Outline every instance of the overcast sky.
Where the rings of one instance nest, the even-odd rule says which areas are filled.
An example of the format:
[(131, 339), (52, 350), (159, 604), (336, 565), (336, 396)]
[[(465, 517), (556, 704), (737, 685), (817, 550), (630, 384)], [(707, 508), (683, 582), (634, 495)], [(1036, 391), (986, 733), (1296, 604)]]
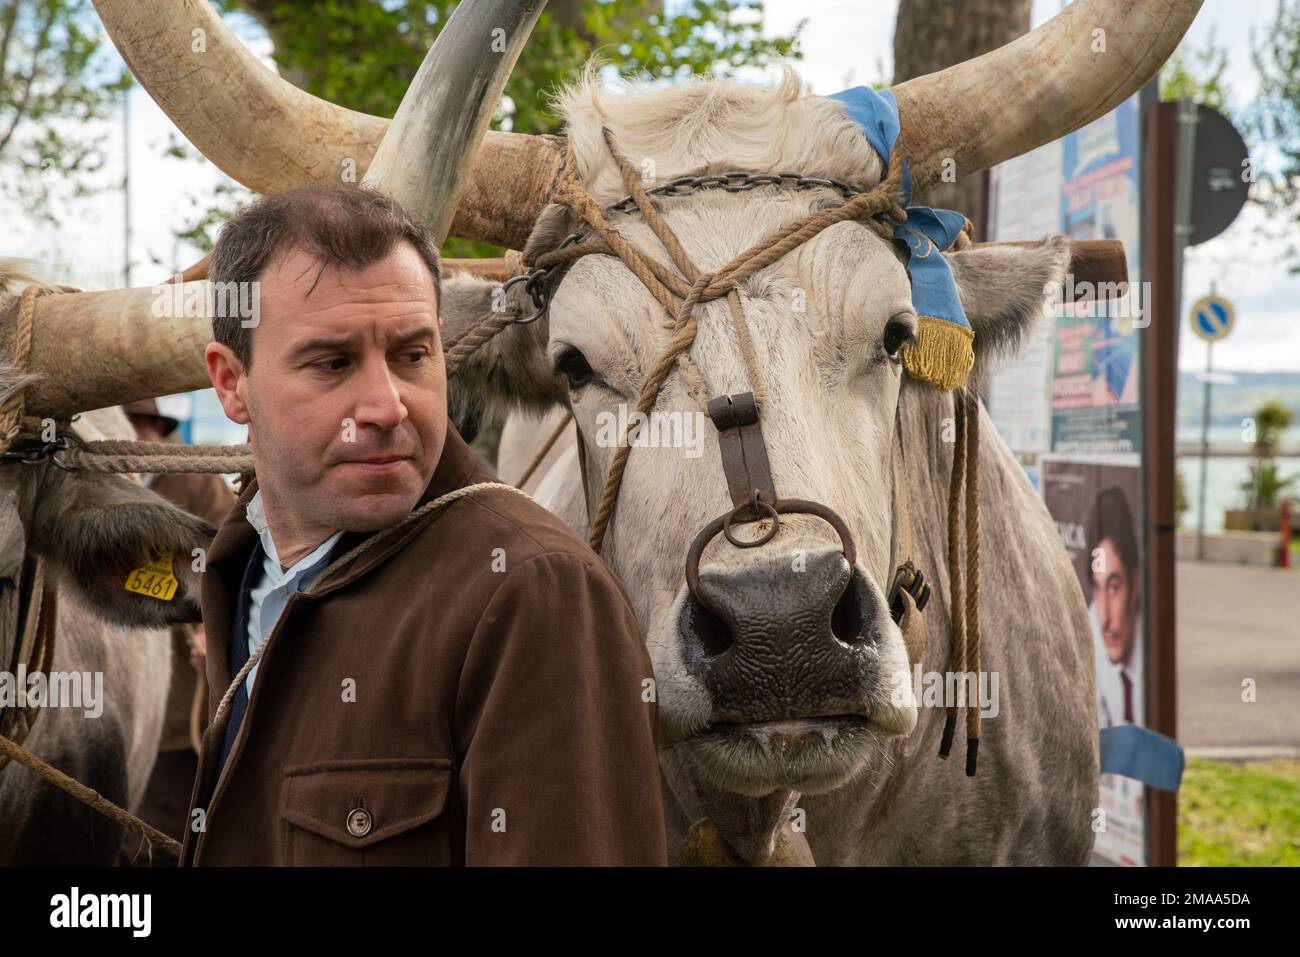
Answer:
[[(1250, 208), (1220, 237), (1188, 253), (1184, 303), (1209, 291), (1211, 281), (1237, 304), (1238, 324), (1231, 337), (1215, 346), (1215, 368), (1262, 371), (1282, 369), (1300, 371), (1300, 277), (1290, 276), (1260, 236), (1270, 225), (1258, 210)], [(132, 284), (145, 286), (198, 259), (198, 250), (174, 243), (171, 229), (193, 217), (222, 176), (211, 164), (170, 160), (160, 155), (173, 126), (138, 86), (131, 94)], [(808, 18), (799, 70), (815, 93), (827, 94), (851, 85), (875, 82), (892, 74), (892, 35), (897, 0), (767, 0), (767, 18), (771, 32), (788, 33), (799, 19)], [(52, 277), (87, 288), (108, 288), (122, 285), (124, 211), (120, 191), (77, 205), (74, 222), (55, 235), (36, 227), (21, 211), (0, 208), (0, 220), (14, 224), (0, 232), (0, 256), (22, 255), (36, 259)], [(1251, 28), (1262, 29), (1271, 19), (1275, 0), (1208, 0), (1189, 34), (1192, 45), (1203, 47), (1213, 28), (1229, 55), (1231, 100), (1238, 108), (1249, 104), (1258, 84), (1249, 57)], [(123, 170), (121, 115), (110, 125), (112, 160), (105, 176), (120, 179)], [(1204, 366), (1204, 345), (1184, 335), (1180, 366), (1193, 370)], [(265, 55), (268, 45), (248, 20), (235, 26), (256, 52)], [(1062, 8), (1060, 0), (1034, 0), (1035, 26)]]

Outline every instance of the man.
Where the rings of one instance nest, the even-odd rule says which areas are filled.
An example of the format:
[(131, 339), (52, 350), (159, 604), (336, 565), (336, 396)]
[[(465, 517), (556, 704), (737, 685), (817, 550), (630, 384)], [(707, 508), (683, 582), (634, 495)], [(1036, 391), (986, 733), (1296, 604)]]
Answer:
[[(201, 625), (179, 625), (172, 627), (172, 677), (167, 700), (159, 751), (138, 816), (170, 836), (180, 836), (186, 828), (186, 813), (198, 766), (196, 744), (206, 725), (206, 710), (196, 696), (206, 699), (206, 682), (199, 681), (203, 670), (204, 631)], [(229, 514), (236, 497), (218, 475), (185, 473), (142, 474), (143, 483), (174, 504), (216, 526)], [(171, 396), (134, 402), (122, 407), (140, 441), (153, 442), (173, 441), (181, 417), (188, 417), (186, 397)], [(137, 835), (128, 835), (124, 851), (133, 863), (173, 864), (173, 859), (164, 854), (148, 855)]]
[(1117, 486), (1102, 490), (1095, 502), (1087, 523), (1091, 571), (1089, 614), (1100, 643), (1098, 683), (1100, 722), (1103, 727), (1123, 723), (1144, 724), (1142, 695), (1143, 667), (1140, 637), (1139, 597), (1140, 593), (1139, 549), (1131, 511), (1124, 493)]
[[(311, 187), (260, 199), (221, 229), (208, 276), (215, 289), (249, 289), (257, 293), (254, 319), (216, 315), (206, 356), (209, 375), (228, 418), (248, 425), (256, 473), (214, 540), (202, 587), (212, 713), (186, 835), (182, 864), (664, 864), (666, 851), (656, 747), (656, 715), (651, 667), (625, 594), (599, 559), (558, 520), (523, 496), (504, 489), (479, 490), (392, 530), (414, 510), (450, 492), (492, 479), (449, 423), (438, 313), (439, 262), (425, 230), (388, 198), (362, 187)], [(246, 661), (265, 648), (218, 719), (216, 708)]]

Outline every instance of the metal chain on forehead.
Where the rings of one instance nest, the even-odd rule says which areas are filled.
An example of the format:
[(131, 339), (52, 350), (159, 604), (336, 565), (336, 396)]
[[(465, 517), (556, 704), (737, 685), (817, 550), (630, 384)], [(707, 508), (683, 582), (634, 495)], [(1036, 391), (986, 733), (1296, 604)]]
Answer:
[[(795, 191), (818, 189), (833, 189), (847, 200), (861, 192), (842, 182), (828, 178), (807, 176), (796, 172), (758, 173), (743, 171), (729, 171), (723, 173), (676, 177), (669, 182), (643, 190), (648, 197), (681, 197), (716, 188), (729, 193), (744, 192), (764, 186), (774, 186)], [(537, 258), (538, 265), (524, 273), (509, 278), (502, 287), (504, 291), (522, 282), (536, 309), (528, 318), (514, 321), (519, 325), (531, 323), (545, 314), (551, 297), (563, 273), (576, 258), (593, 253), (611, 254), (611, 250), (598, 238), (592, 239), (589, 229), (569, 233), (554, 249)], [(604, 215), (637, 212), (641, 209), (636, 196), (629, 194), (620, 200), (607, 204), (603, 209)], [(685, 297), (687, 287), (673, 285), (674, 273), (666, 271), (659, 274), (660, 281), (667, 281), (679, 297)], [(583, 240), (588, 240), (577, 251), (561, 253)]]
[[(890, 239), (896, 225), (907, 218), (901, 204), (902, 162), (896, 154), (882, 182), (868, 192), (856, 192), (838, 181), (781, 173), (765, 174), (731, 173), (679, 178), (649, 190), (617, 147), (609, 130), (601, 129), (606, 146), (617, 165), (630, 196), (612, 205), (615, 212), (639, 211), (671, 259), (671, 267), (643, 255), (609, 224), (604, 210), (580, 183), (571, 139), (553, 201), (569, 207), (599, 238), (580, 241), (581, 234), (571, 234), (555, 249), (536, 258), (528, 282), (535, 290), (544, 282), (534, 276), (569, 264), (584, 255), (599, 253), (617, 255), (665, 309), (670, 339), (644, 380), (628, 434), (616, 450), (592, 524), (589, 543), (599, 553), (614, 510), (630, 450), (634, 421), (650, 413), (668, 376), (677, 367), (702, 386), (702, 377), (688, 353), (698, 330), (695, 306), (726, 297), (755, 398), (761, 410), (765, 390), (737, 287), (741, 281), (768, 266), (833, 224), (857, 219)], [(681, 195), (701, 189), (720, 188), (735, 192), (765, 186), (789, 186), (796, 188), (831, 188), (849, 197), (842, 204), (812, 214), (776, 230), (713, 273), (699, 272), (651, 199), (651, 195)]]

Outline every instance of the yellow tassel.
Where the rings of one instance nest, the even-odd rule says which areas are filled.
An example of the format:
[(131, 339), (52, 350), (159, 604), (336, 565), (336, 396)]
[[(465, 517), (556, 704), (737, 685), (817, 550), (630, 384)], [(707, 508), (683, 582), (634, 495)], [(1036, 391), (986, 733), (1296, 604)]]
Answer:
[(965, 385), (974, 364), (973, 345), (973, 332), (954, 323), (927, 316), (919, 316), (917, 345), (903, 347), (903, 361), (907, 372), (914, 377), (932, 383), (942, 392)]

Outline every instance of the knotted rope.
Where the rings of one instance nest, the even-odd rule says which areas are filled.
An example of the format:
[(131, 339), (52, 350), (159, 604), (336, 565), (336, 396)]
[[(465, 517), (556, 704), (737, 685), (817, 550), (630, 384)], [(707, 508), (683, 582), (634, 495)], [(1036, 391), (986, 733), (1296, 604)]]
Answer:
[(253, 472), (253, 460), (250, 446), (244, 445), (208, 446), (121, 440), (97, 440), (69, 447), (63, 455), (63, 464), (83, 471), (101, 473), (141, 472), (150, 473), (194, 473), (219, 474)]
[[(18, 314), (11, 345), (10, 369), (16, 383), (0, 406), (0, 453), (7, 453), (22, 433), (42, 432), (47, 420), (25, 414), (25, 388), (22, 381), (26, 373), (32, 345), (36, 300), (43, 295), (78, 292), (74, 287), (63, 286), (51, 288), (29, 285), (21, 293)], [(70, 422), (66, 419), (55, 419), (56, 431), (64, 431)]]
[[(978, 497), (979, 403), (973, 392), (966, 389), (954, 393), (954, 415), (955, 437), (948, 501), (948, 559), (951, 599), (952, 640), (948, 672), (958, 676), (957, 700), (949, 702), (938, 756), (946, 759), (949, 755), (960, 708), (966, 708), (966, 775), (973, 776), (976, 772), (981, 722), (981, 703), (978, 696), (981, 662), (979, 608), (979, 540), (980, 510)], [(962, 537), (963, 483), (965, 514), (965, 587), (963, 600)], [(973, 674), (975, 688), (968, 689), (966, 674)]]
[[(581, 184), (571, 139), (553, 201), (571, 208), (598, 237), (543, 254), (533, 263), (537, 269), (567, 264), (591, 253), (613, 254), (623, 262), (667, 312), (669, 341), (644, 379), (627, 434), (615, 451), (591, 526), (589, 545), (600, 553), (615, 508), (632, 445), (630, 440), (638, 419), (649, 414), (674, 367), (696, 381), (698, 387), (687, 390), (698, 400), (709, 393), (700, 371), (688, 354), (698, 331), (696, 306), (725, 296), (746, 370), (760, 410), (767, 394), (736, 285), (835, 223), (859, 219), (890, 241), (896, 225), (907, 219), (901, 196), (903, 168), (900, 152), (893, 152), (885, 177), (875, 188), (776, 230), (713, 273), (701, 273), (688, 258), (681, 244), (645, 190), (638, 174), (618, 149), (608, 128), (602, 130), (604, 142), (634, 203), (677, 271), (640, 253), (606, 221), (600, 206)], [(965, 673), (973, 671), (977, 690), (980, 664), (979, 589), (979, 505), (978, 500), (979, 402), (972, 392), (965, 390), (954, 396), (957, 431), (949, 493), (948, 554), (952, 590), (950, 610), (953, 628), (950, 670), (962, 675), (961, 688), (966, 689)], [(980, 728), (980, 705), (977, 691), (974, 702), (958, 698), (966, 709), (967, 775), (975, 775)], [(949, 707), (939, 756), (948, 757), (960, 704), (953, 702)], [(963, 489), (966, 532), (965, 590), (961, 565)], [(958, 249), (970, 243), (965, 231), (957, 239)], [(543, 455), (558, 435), (558, 430), (543, 449)]]

